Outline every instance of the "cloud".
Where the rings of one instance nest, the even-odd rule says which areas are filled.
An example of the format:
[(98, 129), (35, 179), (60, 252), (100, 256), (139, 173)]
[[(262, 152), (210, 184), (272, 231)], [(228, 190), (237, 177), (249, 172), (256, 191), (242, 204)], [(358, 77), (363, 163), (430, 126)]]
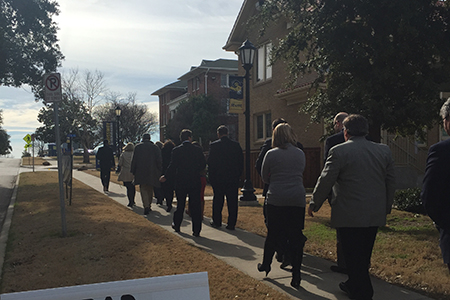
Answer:
[[(59, 25), (58, 37), (61, 50), (65, 57), (62, 65), (61, 74), (65, 69), (98, 70), (105, 75), (105, 83), (110, 90), (124, 94), (136, 91), (138, 103), (145, 103), (151, 112), (158, 113), (158, 98), (150, 94), (168, 84), (176, 81), (178, 77), (189, 71), (190, 67), (199, 65), (203, 59), (214, 60), (220, 58), (237, 59), (234, 53), (225, 52), (222, 48), (226, 42), (244, 0), (124, 0), (58, 0), (60, 15), (53, 20)], [(41, 124), (37, 122), (37, 114), (43, 103), (35, 103), (33, 94), (26, 87), (23, 89), (0, 87), (0, 107), (3, 111), (4, 122), (3, 126), (11, 136), (14, 149), (14, 156), (19, 157), (23, 149), (22, 139), (25, 134), (34, 132)]]

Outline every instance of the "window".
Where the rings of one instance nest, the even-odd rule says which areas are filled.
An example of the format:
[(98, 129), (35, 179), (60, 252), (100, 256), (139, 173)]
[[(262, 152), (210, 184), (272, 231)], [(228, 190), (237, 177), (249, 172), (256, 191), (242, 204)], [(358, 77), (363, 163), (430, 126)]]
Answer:
[(221, 87), (229, 87), (229, 75), (227, 74), (221, 74)]
[(199, 90), (200, 86), (200, 79), (197, 77), (193, 79), (192, 82), (193, 87), (192, 88), (193, 91)]
[(264, 113), (266, 114), (261, 114), (256, 116), (256, 139), (259, 140), (264, 140), (270, 137), (271, 137), (272, 133), (271, 122), (272, 122), (271, 117), (271, 113)]
[(257, 69), (258, 74), (257, 79), (257, 81), (264, 81), (272, 78), (272, 67), (270, 64), (270, 57), (272, 46), (271, 42), (266, 44), (258, 48)]

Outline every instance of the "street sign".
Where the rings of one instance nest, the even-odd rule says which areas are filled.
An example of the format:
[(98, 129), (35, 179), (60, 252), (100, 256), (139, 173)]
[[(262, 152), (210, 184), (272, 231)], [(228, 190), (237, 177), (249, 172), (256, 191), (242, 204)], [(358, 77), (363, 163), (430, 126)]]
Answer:
[(47, 103), (54, 102), (60, 102), (62, 99), (61, 78), (60, 73), (52, 73), (44, 75), (44, 96), (45, 100)]
[(30, 144), (32, 140), (32, 138), (30, 134), (28, 134), (22, 139), (28, 144)]

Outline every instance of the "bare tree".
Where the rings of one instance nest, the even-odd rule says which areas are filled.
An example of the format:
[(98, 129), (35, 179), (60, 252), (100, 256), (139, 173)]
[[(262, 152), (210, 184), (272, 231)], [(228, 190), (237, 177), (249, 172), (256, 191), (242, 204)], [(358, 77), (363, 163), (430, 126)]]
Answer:
[(92, 114), (93, 107), (99, 103), (102, 99), (101, 98), (102, 95), (107, 92), (107, 88), (104, 81), (104, 74), (98, 70), (92, 71), (86, 69), (81, 76), (78, 69), (71, 69), (65, 74), (63, 74), (62, 79), (64, 93), (67, 94), (69, 100), (72, 99), (78, 99), (86, 103), (88, 110), (89, 114), (93, 115)]

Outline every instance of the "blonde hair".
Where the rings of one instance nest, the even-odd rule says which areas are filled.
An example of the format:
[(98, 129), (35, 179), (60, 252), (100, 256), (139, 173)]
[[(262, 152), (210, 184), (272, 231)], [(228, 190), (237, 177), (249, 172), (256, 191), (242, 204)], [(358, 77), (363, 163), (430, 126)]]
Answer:
[(134, 144), (130, 142), (128, 144), (123, 147), (123, 151), (133, 151), (134, 149)]
[(288, 123), (281, 123), (276, 126), (273, 132), (272, 139), (272, 146), (273, 148), (277, 147), (279, 148), (286, 149), (289, 143), (295, 146), (297, 146), (297, 139), (295, 134), (291, 127)]

